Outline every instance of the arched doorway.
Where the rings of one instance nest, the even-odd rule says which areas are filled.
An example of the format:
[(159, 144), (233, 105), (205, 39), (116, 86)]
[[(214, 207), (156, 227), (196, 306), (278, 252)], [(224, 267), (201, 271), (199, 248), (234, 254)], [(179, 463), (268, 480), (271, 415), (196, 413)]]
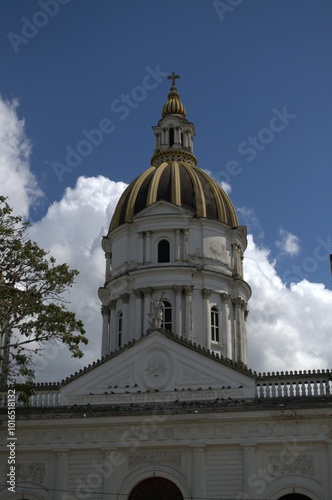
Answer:
[(183, 500), (183, 496), (179, 488), (171, 481), (163, 477), (152, 477), (144, 480), (137, 484), (132, 491), (129, 496), (129, 500)]
[(283, 496), (278, 499), (280, 500), (312, 500), (311, 498), (303, 494), (297, 493), (288, 493), (290, 494), (283, 495)]

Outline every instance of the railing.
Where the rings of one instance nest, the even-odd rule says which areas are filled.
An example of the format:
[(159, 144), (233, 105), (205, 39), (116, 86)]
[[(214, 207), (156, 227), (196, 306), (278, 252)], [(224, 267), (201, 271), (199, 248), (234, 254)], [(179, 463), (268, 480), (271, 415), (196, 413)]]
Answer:
[(332, 394), (332, 370), (322, 370), (312, 371), (297, 371), (269, 373), (258, 374), (256, 380), (257, 398), (276, 398), (299, 397), (308, 397), (327, 396)]
[[(256, 374), (256, 397), (262, 399), (274, 398), (315, 397), (332, 396), (332, 370), (318, 370), (316, 371), (299, 371), (263, 373)], [(38, 408), (55, 407), (60, 407), (60, 386), (56, 384), (37, 384), (35, 387), (35, 394), (31, 396), (29, 406)], [(0, 408), (7, 408), (7, 391), (0, 391)], [(16, 406), (20, 407), (24, 405), (18, 400), (18, 393), (16, 396)]]
[[(60, 406), (60, 390), (56, 387), (45, 387), (35, 386), (35, 393), (30, 398), (29, 407), (55, 407)], [(4, 391), (0, 391), (0, 408), (4, 408), (7, 407), (7, 402), (8, 398), (7, 396), (8, 392)], [(16, 407), (24, 407), (23, 403), (18, 399), (18, 393), (16, 393)]]

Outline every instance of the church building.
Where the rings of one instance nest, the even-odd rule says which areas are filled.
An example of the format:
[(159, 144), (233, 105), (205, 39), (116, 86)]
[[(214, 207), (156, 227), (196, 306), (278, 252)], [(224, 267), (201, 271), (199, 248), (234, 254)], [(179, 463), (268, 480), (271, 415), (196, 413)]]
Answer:
[(178, 75), (170, 75), (171, 87), (159, 121), (153, 128), (154, 144), (150, 166), (127, 186), (117, 205), (102, 245), (105, 255), (105, 281), (99, 289), (103, 322), (100, 359), (59, 383), (37, 385), (29, 406), (16, 409), (16, 448), (15, 491), (9, 489), (10, 471), (8, 461), (7, 405), (4, 397), (0, 414), (2, 427), (0, 438), (0, 500), (71, 500), (78, 499), (113, 500), (332, 500), (332, 379), (330, 370), (258, 374), (248, 367), (246, 320), (251, 290), (243, 275), (243, 257), (247, 243), (247, 228), (240, 225), (233, 204), (221, 186), (198, 166), (193, 145), (196, 127), (189, 120), (175, 84)]

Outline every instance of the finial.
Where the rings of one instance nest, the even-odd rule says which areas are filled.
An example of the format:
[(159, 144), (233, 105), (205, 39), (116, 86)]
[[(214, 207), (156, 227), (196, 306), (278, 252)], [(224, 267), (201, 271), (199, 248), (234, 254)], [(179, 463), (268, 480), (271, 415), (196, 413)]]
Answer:
[(172, 85), (174, 88), (175, 84), (175, 80), (180, 78), (180, 76), (175, 74), (173, 70), (172, 73), (172, 74), (167, 77), (167, 79), (172, 80)]

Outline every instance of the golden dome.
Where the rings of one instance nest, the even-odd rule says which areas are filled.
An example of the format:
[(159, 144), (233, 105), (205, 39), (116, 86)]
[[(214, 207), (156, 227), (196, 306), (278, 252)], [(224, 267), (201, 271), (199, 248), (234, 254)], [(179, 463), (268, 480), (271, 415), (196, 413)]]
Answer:
[(164, 105), (162, 111), (162, 117), (166, 117), (164, 116), (171, 114), (176, 114), (181, 115), (186, 118), (186, 111), (184, 106), (180, 100), (180, 97), (178, 92), (175, 86), (173, 85), (170, 90), (167, 101)]
[(173, 204), (187, 209), (193, 213), (194, 217), (215, 220), (228, 225), (233, 228), (238, 226), (238, 221), (235, 210), (229, 198), (221, 186), (202, 170), (185, 161), (169, 161), (162, 162), (159, 166), (152, 166), (133, 181), (123, 193), (117, 205), (108, 231), (113, 230), (125, 223), (131, 223), (134, 217), (147, 207), (160, 200), (164, 200)]

